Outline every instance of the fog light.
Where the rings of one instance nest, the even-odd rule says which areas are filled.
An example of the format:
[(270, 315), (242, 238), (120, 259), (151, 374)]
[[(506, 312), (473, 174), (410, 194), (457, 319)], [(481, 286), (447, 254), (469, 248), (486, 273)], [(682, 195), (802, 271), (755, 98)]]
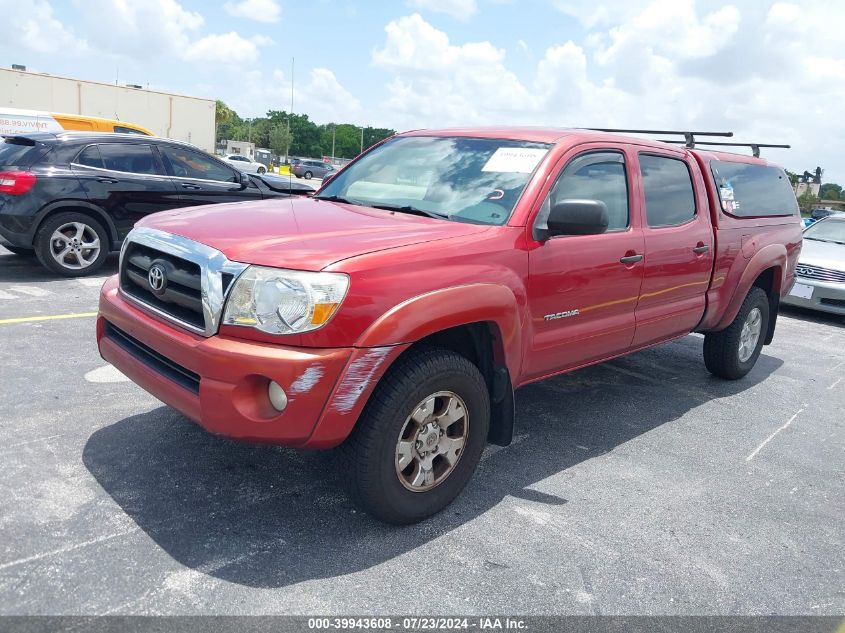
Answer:
[(282, 387), (274, 381), (270, 381), (268, 389), (268, 396), (272, 405), (277, 411), (282, 412), (286, 408), (288, 401), (286, 394)]

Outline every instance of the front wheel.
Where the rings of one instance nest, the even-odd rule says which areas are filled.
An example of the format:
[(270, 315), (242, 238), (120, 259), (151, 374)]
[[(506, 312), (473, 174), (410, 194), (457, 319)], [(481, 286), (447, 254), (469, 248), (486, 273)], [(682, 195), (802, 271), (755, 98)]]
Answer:
[(262, 167), (259, 167), (257, 171), (258, 174), (262, 174), (266, 173), (266, 168)]
[(40, 226), (36, 234), (35, 245), (35, 252), (39, 260), (48, 270), (66, 277), (76, 277), (92, 274), (104, 264), (109, 252), (109, 242), (107, 233), (99, 222), (86, 215), (76, 212), (63, 212), (49, 218)]
[(342, 447), (353, 493), (365, 510), (377, 518), (390, 523), (405, 524), (418, 522), (442, 510), (459, 495), (475, 471), (486, 443), (490, 414), (489, 394), (483, 377), (476, 366), (462, 356), (447, 350), (434, 348), (412, 351), (401, 358), (379, 383), (367, 404), (351, 436)]
[(752, 287), (733, 322), (724, 330), (705, 334), (704, 347), (704, 358), (706, 367), (714, 375), (728, 379), (738, 379), (746, 375), (754, 366), (761, 352), (769, 321), (769, 299), (764, 290), (758, 287)]
[(310, 180), (311, 179), (313, 174), (312, 173), (311, 171), (306, 171), (304, 174), (304, 176), (306, 180)]

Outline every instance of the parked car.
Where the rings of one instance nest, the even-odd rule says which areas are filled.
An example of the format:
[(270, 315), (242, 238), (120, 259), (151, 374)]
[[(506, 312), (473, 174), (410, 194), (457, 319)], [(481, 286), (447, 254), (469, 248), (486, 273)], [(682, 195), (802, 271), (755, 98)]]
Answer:
[(788, 304), (845, 316), (845, 215), (836, 214), (818, 221), (803, 232), (803, 246), (796, 269), (795, 283), (783, 301)]
[(233, 167), (241, 171), (249, 173), (255, 173), (262, 174), (267, 172), (267, 168), (264, 164), (251, 160), (247, 157), (239, 154), (230, 154), (225, 156), (222, 160)]
[(248, 175), (186, 143), (152, 137), (119, 134), (66, 132), (57, 134), (39, 133), (2, 138), (0, 145), (0, 243), (16, 254), (36, 254), (41, 263), (52, 272), (67, 276), (79, 276), (93, 273), (101, 267), (110, 251), (118, 249), (126, 235), (141, 217), (160, 211), (202, 204), (256, 200), (314, 192), (311, 187), (267, 174)]
[(345, 480), (363, 507), (381, 520), (405, 524), (423, 519), (446, 507), (468, 483), (487, 443), (508, 445), (514, 424), (514, 388), (696, 332), (704, 333), (704, 363), (711, 373), (730, 380), (745, 377), (774, 336), (779, 300), (791, 286), (802, 239), (797, 202), (784, 170), (761, 159), (585, 130), (473, 128), (403, 133), (368, 149), (312, 196), (281, 205), (263, 202), (166, 212), (143, 219), (127, 238), (119, 274), (106, 281), (101, 292), (96, 338), (103, 358), (148, 391), (213, 433), (239, 439), (307, 448), (341, 447)]
[(310, 179), (314, 177), (322, 179), (335, 173), (334, 167), (330, 164), (315, 160), (302, 160), (298, 163), (292, 165), (292, 173), (298, 178)]
[(829, 207), (822, 208), (815, 208), (810, 211), (811, 217), (814, 220), (819, 220), (827, 217), (833, 215), (843, 214), (843, 212), (834, 209)]

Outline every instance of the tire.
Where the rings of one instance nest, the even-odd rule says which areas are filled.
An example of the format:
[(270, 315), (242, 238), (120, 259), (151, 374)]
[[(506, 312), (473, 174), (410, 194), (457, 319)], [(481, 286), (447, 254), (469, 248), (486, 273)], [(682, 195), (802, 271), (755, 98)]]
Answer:
[(311, 171), (306, 171), (304, 174), (304, 176), (306, 180), (310, 180), (311, 179), (313, 174), (312, 173)]
[(9, 245), (2, 245), (5, 249), (16, 255), (26, 257), (30, 257), (35, 255), (34, 249), (31, 247), (24, 247)]
[(266, 173), (266, 168), (260, 167), (259, 167), (257, 171), (257, 173), (262, 174)]
[[(489, 394), (483, 377), (477, 367), (464, 357), (444, 349), (431, 348), (411, 351), (390, 368), (369, 399), (353, 432), (340, 449), (352, 494), (366, 511), (380, 520), (395, 524), (416, 523), (442, 510), (458, 496), (474, 473), (486, 444), (490, 415)], [(419, 446), (433, 448), (428, 451), (431, 479), (422, 479), (424, 459), (419, 455)], [(415, 456), (401, 472), (400, 463), (412, 452)], [(438, 416), (425, 415), (424, 405), (432, 405), (426, 409), (442, 416), (440, 423), (435, 422)], [(402, 445), (416, 449), (410, 452), (399, 452)], [(451, 423), (445, 414), (453, 410)], [(413, 420), (413, 413), (423, 424)], [(415, 480), (419, 489), (413, 490)]]
[[(67, 277), (78, 277), (92, 274), (102, 267), (109, 253), (110, 244), (108, 234), (100, 222), (86, 215), (76, 212), (63, 212), (46, 219), (37, 231), (35, 241), (35, 252), (41, 264), (51, 272)], [(63, 258), (53, 254), (61, 249), (67, 253)], [(97, 251), (93, 248), (84, 248), (85, 244), (93, 244), (97, 243)], [(64, 242), (57, 241), (57, 233), (64, 235)], [(73, 242), (74, 237), (78, 242)]]
[[(722, 378), (735, 380), (743, 377), (753, 368), (761, 352), (768, 327), (769, 317), (769, 299), (764, 290), (758, 287), (752, 287), (745, 299), (735, 319), (726, 329), (719, 332), (706, 333), (703, 350), (705, 365), (712, 374)], [(756, 330), (756, 340), (752, 337)], [(745, 330), (746, 324), (750, 330)]]

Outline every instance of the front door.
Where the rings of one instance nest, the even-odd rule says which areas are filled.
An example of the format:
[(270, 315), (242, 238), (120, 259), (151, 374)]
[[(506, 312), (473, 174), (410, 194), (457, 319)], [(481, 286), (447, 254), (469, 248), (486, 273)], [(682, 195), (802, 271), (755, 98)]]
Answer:
[(173, 176), (176, 187), (186, 206), (227, 202), (258, 200), (262, 198), (261, 190), (250, 180), (247, 185), (242, 184), (240, 172), (228, 165), (206, 154), (182, 146), (158, 145), (167, 171)]
[(608, 208), (609, 224), (607, 232), (597, 235), (557, 236), (540, 243), (529, 252), (528, 298), (532, 322), (531, 349), (527, 351), (524, 366), (529, 380), (625, 352), (631, 344), (635, 329), (635, 311), (642, 281), (644, 243), (628, 157), (623, 149), (603, 146), (566, 156), (560, 162), (560, 172), (538, 211), (536, 222), (541, 222), (555, 202), (566, 199), (602, 200)]
[(637, 325), (634, 346), (639, 347), (688, 333), (693, 330), (702, 317), (705, 309), (705, 298), (712, 274), (714, 245), (703, 181), (697, 169), (691, 170), (684, 153), (658, 152), (649, 150), (638, 155), (645, 219), (644, 234), (645, 242), (644, 279), (636, 314)]

